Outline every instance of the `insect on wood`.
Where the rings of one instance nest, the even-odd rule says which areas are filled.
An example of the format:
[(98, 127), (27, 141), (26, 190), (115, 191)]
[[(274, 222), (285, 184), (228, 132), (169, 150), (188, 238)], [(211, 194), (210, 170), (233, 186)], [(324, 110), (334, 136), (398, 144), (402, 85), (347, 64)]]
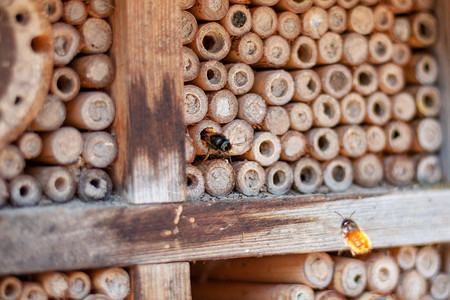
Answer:
[(207, 148), (208, 148), (208, 151), (204, 160), (206, 160), (209, 156), (211, 149), (214, 150), (218, 151), (220, 154), (224, 153), (228, 154), (228, 155), (231, 160), (231, 156), (230, 152), (232, 148), (232, 146), (229, 140), (222, 134), (215, 131), (214, 129), (210, 128), (205, 128), (201, 133), (201, 140), (205, 143)]
[(351, 218), (354, 215), (354, 211), (349, 218), (345, 218), (337, 212), (335, 213), (344, 218), (341, 225), (341, 229), (342, 237), (345, 242), (350, 249), (350, 251), (353, 256), (365, 254), (369, 253), (372, 249), (371, 242), (369, 238)]

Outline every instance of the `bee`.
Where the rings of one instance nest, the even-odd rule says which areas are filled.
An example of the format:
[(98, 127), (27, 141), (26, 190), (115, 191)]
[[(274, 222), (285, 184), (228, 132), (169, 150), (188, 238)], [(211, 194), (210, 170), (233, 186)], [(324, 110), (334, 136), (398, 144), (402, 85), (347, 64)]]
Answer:
[(353, 256), (365, 254), (370, 252), (372, 248), (370, 239), (351, 218), (354, 213), (354, 211), (349, 218), (345, 218), (337, 212), (336, 213), (343, 218), (341, 226), (341, 231), (342, 237), (346, 244), (350, 249), (350, 251)]
[(222, 134), (215, 131), (214, 129), (210, 128), (205, 128), (201, 133), (201, 140), (205, 143), (207, 148), (208, 148), (208, 151), (204, 160), (208, 158), (211, 149), (214, 150), (218, 151), (220, 153), (227, 153), (231, 160), (231, 156), (230, 152), (232, 148), (232, 146), (229, 140)]

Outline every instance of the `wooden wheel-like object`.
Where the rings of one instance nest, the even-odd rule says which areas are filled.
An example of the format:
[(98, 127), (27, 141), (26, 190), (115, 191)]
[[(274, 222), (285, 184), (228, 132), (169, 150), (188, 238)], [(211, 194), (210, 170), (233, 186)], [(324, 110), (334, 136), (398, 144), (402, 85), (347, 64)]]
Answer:
[(31, 0), (0, 0), (0, 133), (0, 149), (6, 144), (16, 139), (27, 127), (37, 114), (48, 92), (53, 68), (53, 42), (51, 26), (44, 14), (41, 1)]

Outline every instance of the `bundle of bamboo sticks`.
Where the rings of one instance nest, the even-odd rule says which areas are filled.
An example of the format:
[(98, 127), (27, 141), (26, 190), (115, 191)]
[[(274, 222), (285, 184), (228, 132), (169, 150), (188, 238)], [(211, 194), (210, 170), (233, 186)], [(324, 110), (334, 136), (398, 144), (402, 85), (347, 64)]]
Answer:
[(115, 137), (107, 131), (115, 116), (115, 108), (113, 100), (103, 89), (111, 83), (115, 76), (115, 68), (112, 58), (106, 54), (112, 43), (112, 30), (105, 18), (109, 17), (113, 11), (112, 0), (92, 0), (88, 1), (74, 0), (63, 1), (59, 0), (43, 0), (44, 12), (52, 25), (54, 41), (54, 67), (49, 93), (37, 116), (28, 129), (13, 143), (0, 150), (0, 207), (8, 202), (14, 206), (29, 206), (49, 202), (60, 203), (69, 201), (76, 195), (83, 200), (88, 201), (108, 199), (112, 191), (112, 183), (110, 177), (103, 169), (109, 166), (117, 155), (117, 143)]
[[(427, 50), (437, 39), (437, 23), (431, 12), (433, 0), (374, 0), (370, 1), (318, 0), (262, 0), (234, 1), (178, 0), (182, 9), (181, 32), (183, 44), (185, 95), (186, 152), (188, 185), (188, 199), (199, 199), (205, 191), (213, 196), (227, 195), (234, 189), (245, 195), (255, 195), (264, 190), (274, 194), (283, 194), (292, 189), (302, 193), (315, 193), (323, 184), (333, 191), (345, 191), (354, 183), (366, 187), (374, 187), (383, 182), (402, 186), (417, 181), (422, 184), (435, 184), (443, 178), (437, 154), (442, 143), (442, 130), (437, 118), (440, 106), (439, 90), (435, 86), (438, 70), (436, 59)], [(232, 145), (231, 151), (218, 151), (201, 138), (206, 129), (222, 134)], [(232, 158), (231, 164), (224, 160), (229, 154)], [(202, 161), (206, 154), (211, 154), (208, 160)]]
[(36, 299), (40, 300), (51, 299), (72, 299), (76, 300), (80, 299), (89, 300), (121, 300), (126, 298), (130, 291), (130, 277), (126, 270), (119, 268), (109, 268), (94, 270), (88, 272), (74, 271), (66, 273), (54, 271), (47, 272), (39, 274), (16, 277), (12, 276), (8, 276), (0, 277), (0, 300), (27, 300)]
[(193, 280), (192, 291), (194, 300), (211, 300), (234, 299), (238, 300), (291, 299), (317, 300), (336, 299), (380, 300), (385, 299), (413, 300), (430, 299), (450, 299), (450, 270), (448, 265), (443, 265), (442, 257), (447, 264), (450, 260), (450, 249), (444, 245), (419, 247), (407, 246), (390, 249), (383, 249), (357, 259), (334, 255), (330, 255), (324, 252), (296, 255), (272, 256), (257, 258), (245, 258), (222, 261), (196, 262), (192, 267)]

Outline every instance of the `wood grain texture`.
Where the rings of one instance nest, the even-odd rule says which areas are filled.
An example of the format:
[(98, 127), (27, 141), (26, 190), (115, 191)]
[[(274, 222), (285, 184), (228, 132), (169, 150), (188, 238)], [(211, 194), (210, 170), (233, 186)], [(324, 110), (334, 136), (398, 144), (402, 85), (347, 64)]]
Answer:
[(127, 299), (132, 300), (159, 299), (191, 300), (190, 275), (189, 263), (185, 262), (179, 263), (157, 264), (140, 265), (130, 268), (131, 284), (131, 292)]
[(111, 19), (114, 36), (114, 41), (121, 41), (113, 44), (112, 52), (117, 68), (117, 75), (111, 89), (116, 103), (117, 111), (114, 127), (119, 143), (119, 153), (113, 170), (115, 185), (118, 191), (128, 202), (135, 203), (166, 202), (184, 201), (185, 197), (185, 169), (183, 107), (183, 90), (181, 40), (179, 29), (180, 12), (176, 1), (153, 1), (141, 0), (135, 1), (117, 0), (115, 4), (115, 12)]
[(334, 211), (348, 217), (355, 211), (353, 219), (371, 237), (374, 248), (399, 246), (406, 244), (422, 244), (446, 242), (450, 241), (450, 189), (432, 190), (399, 190), (385, 194), (371, 195), (359, 190), (352, 194), (336, 194), (308, 196), (290, 195), (260, 199), (238, 200), (238, 195), (229, 201), (134, 206), (113, 204), (80, 205), (75, 202), (64, 206), (39, 207), (24, 209), (6, 209), (0, 212), (0, 230), (2, 237), (0, 248), (0, 274), (21, 274), (52, 270), (83, 269), (110, 266), (123, 266), (147, 263), (156, 263), (278, 254), (339, 250), (345, 247), (341, 237), (341, 219)]

